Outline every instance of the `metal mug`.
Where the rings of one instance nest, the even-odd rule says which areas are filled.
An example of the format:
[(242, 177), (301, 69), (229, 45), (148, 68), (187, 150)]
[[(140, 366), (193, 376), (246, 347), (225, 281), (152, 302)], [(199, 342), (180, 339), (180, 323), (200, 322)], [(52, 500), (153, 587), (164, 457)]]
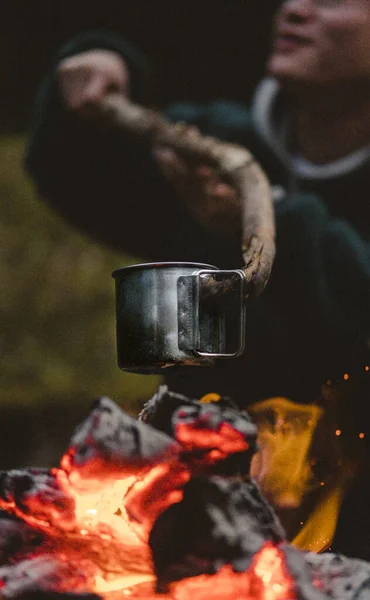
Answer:
[[(245, 327), (245, 307), (244, 296), (245, 276), (242, 270), (221, 270), (209, 264), (185, 262), (165, 262), (163, 263), (145, 263), (121, 268), (113, 272), (116, 292), (116, 327), (118, 367), (125, 371), (140, 373), (162, 373), (165, 368), (191, 366), (213, 366), (217, 358), (231, 358), (240, 355), (244, 349)], [(233, 302), (204, 300), (204, 290), (210, 281), (223, 281), (231, 277), (235, 280)], [(230, 349), (230, 340), (234, 347)]]

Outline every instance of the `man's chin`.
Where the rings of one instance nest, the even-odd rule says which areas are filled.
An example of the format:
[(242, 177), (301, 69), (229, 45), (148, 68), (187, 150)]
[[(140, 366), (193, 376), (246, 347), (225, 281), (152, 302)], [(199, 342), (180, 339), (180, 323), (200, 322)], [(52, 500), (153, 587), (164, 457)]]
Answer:
[(266, 69), (268, 74), (273, 77), (279, 79), (281, 77), (292, 76), (297, 73), (298, 70), (294, 60), (290, 57), (278, 54), (277, 55), (273, 54), (267, 62)]
[(278, 81), (283, 85), (303, 84), (307, 83), (307, 73), (303, 66), (293, 59), (286, 56), (274, 55), (268, 60), (266, 67), (266, 75), (272, 77)]

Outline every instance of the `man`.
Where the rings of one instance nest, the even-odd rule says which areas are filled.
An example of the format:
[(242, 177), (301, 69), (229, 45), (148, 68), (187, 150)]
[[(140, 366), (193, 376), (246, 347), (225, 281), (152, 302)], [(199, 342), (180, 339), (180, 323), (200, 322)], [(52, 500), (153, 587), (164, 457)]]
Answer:
[[(199, 397), (209, 391), (232, 396), (242, 407), (271, 396), (283, 396), (300, 403), (315, 403), (326, 380), (342, 381), (343, 377), (360, 383), (344, 408), (366, 440), (368, 431), (367, 408), (370, 375), (366, 369), (370, 362), (370, 220), (367, 207), (370, 185), (370, 7), (368, 0), (285, 0), (276, 16), (272, 51), (267, 63), (267, 77), (257, 88), (252, 109), (223, 100), (208, 105), (178, 104), (168, 108), (168, 119), (192, 122), (203, 132), (248, 147), (268, 174), (274, 191), (277, 234), (277, 253), (272, 275), (265, 291), (248, 307), (247, 348), (242, 358), (220, 362), (215, 370), (185, 369), (180, 375), (166, 374), (171, 389)], [(146, 67), (139, 53), (118, 36), (98, 32), (83, 34), (62, 49), (40, 93), (38, 112), (27, 155), (27, 166), (43, 195), (72, 222), (113, 247), (152, 260), (181, 260), (207, 262), (223, 268), (241, 267), (240, 236), (238, 231), (218, 233), (192, 218), (181, 199), (184, 193), (226, 196), (229, 190), (205, 170), (189, 171), (183, 161), (166, 148), (150, 152), (133, 138), (97, 126), (100, 99), (112, 90), (146, 103)], [(358, 555), (370, 558), (370, 536), (366, 536)], [(352, 553), (351, 546), (341, 545), (344, 552)]]

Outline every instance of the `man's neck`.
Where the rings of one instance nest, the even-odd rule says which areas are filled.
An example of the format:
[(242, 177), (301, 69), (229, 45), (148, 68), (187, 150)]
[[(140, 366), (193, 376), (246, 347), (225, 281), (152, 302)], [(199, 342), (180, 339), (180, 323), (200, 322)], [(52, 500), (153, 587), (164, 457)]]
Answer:
[(292, 150), (315, 164), (323, 164), (337, 160), (370, 144), (370, 93), (351, 95), (346, 92), (342, 93), (338, 91), (332, 94), (328, 93), (307, 97), (302, 102), (302, 96), (295, 100), (291, 128), (291, 146)]

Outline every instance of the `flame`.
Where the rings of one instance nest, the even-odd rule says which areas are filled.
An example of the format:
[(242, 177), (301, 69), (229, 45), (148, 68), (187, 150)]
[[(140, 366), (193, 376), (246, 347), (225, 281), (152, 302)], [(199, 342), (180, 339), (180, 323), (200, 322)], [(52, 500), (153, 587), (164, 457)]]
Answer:
[[(263, 493), (275, 508), (286, 529), (290, 518), (294, 524), (294, 515), (301, 515), (299, 526), (294, 529), (295, 533), (291, 536), (293, 545), (303, 550), (320, 552), (328, 548), (332, 542), (342, 501), (350, 481), (354, 478), (356, 471), (355, 464), (343, 454), (338, 445), (343, 432), (338, 428), (329, 429), (332, 425), (331, 421), (323, 427), (325, 442), (326, 459), (330, 458), (324, 480), (318, 480), (313, 471), (316, 460), (313, 456), (312, 447), (313, 437), (324, 414), (323, 409), (315, 405), (300, 405), (285, 398), (277, 397), (257, 403), (248, 409), (253, 416), (258, 426), (258, 451), (251, 460), (251, 475), (259, 484)], [(328, 446), (327, 441), (330, 434), (338, 441)]]
[(262, 493), (278, 508), (294, 508), (300, 506), (304, 495), (313, 483), (312, 470), (308, 459), (308, 455), (314, 430), (323, 410), (314, 405), (301, 405), (284, 398), (278, 397), (266, 400), (253, 405), (248, 409), (257, 422), (258, 428), (258, 452), (253, 456), (251, 466), (251, 476), (257, 480), (261, 488)]
[[(9, 489), (9, 498), (0, 499), (0, 507), (14, 513), (30, 525), (45, 533), (45, 541), (32, 556), (38, 574), (52, 582), (56, 591), (69, 590), (101, 594), (106, 600), (114, 600), (117, 595), (152, 600), (159, 597), (148, 539), (154, 523), (164, 510), (183, 499), (183, 490), (192, 473), (190, 465), (180, 460), (178, 454), (163, 454), (159, 462), (133, 467), (121, 473), (109, 461), (100, 480), (96, 470), (73, 469), (72, 446), (61, 460), (60, 467), (50, 470), (50, 479), (44, 481), (42, 472), (35, 494), (25, 495), (19, 506), (13, 501)], [(285, 398), (271, 398), (248, 408), (258, 426), (258, 451), (252, 459), (251, 476), (258, 481), (263, 493), (277, 509), (300, 509), (308, 493), (314, 491), (317, 498), (309, 519), (301, 522), (302, 527), (292, 542), (299, 548), (318, 552), (330, 545), (344, 492), (353, 472), (350, 460), (340, 460), (325, 479), (315, 476), (312, 442), (324, 410), (314, 405), (298, 405)], [(247, 571), (235, 572), (230, 565), (217, 563), (218, 572), (183, 579), (170, 583), (167, 591), (160, 594), (161, 600), (227, 600), (232, 596), (246, 600), (297, 600), (295, 583), (287, 568), (283, 547), (267, 541), (254, 556)], [(202, 459), (207, 464), (248, 448), (246, 437), (226, 422), (214, 430), (205, 427), (212, 420), (211, 407), (207, 407), (196, 422), (197, 428), (182, 421), (177, 425), (176, 437), (184, 449), (195, 447), (201, 450)], [(332, 438), (337, 444), (345, 437), (346, 429), (332, 427)], [(16, 567), (28, 571), (30, 559), (26, 552)], [(215, 395), (211, 394), (202, 399), (205, 404), (215, 401)], [(0, 587), (5, 584), (0, 575)]]
[[(248, 570), (241, 573), (234, 572), (231, 566), (225, 565), (215, 574), (182, 579), (170, 585), (169, 594), (157, 594), (155, 590), (155, 578), (147, 538), (147, 531), (140, 524), (135, 528), (130, 518), (130, 506), (145, 510), (148, 494), (158, 494), (158, 502), (154, 502), (154, 514), (159, 512), (175, 498), (163, 486), (173, 465), (159, 464), (141, 479), (133, 476), (121, 480), (101, 482), (100, 489), (96, 490), (97, 481), (92, 484), (92, 492), (71, 484), (60, 469), (54, 469), (55, 474), (67, 492), (73, 496), (75, 503), (75, 529), (58, 536), (58, 531), (54, 531), (54, 538), (49, 538), (48, 549), (31, 559), (39, 563), (40, 568), (47, 569), (51, 580), (59, 570), (60, 585), (68, 590), (68, 585), (75, 590), (98, 593), (107, 600), (113, 600), (117, 595), (150, 600), (160, 597), (164, 600), (208, 600), (211, 594), (213, 600), (229, 600), (231, 589), (234, 597), (249, 600), (296, 600), (293, 580), (286, 568), (283, 552), (269, 541), (256, 553)], [(179, 468), (170, 479), (175, 489), (190, 478)], [(73, 584), (70, 579), (71, 569), (74, 577)], [(77, 566), (84, 566), (79, 573)], [(181, 499), (181, 493), (174, 501)], [(50, 553), (54, 562), (50, 562)]]
[(303, 528), (294, 538), (293, 543), (296, 547), (314, 552), (320, 552), (329, 547), (333, 539), (336, 527), (337, 519), (342, 502), (345, 489), (344, 481), (338, 481), (335, 487), (330, 486), (328, 490), (309, 517)]
[[(164, 600), (202, 600), (210, 597), (214, 600), (225, 600), (230, 598), (230, 592), (237, 598), (248, 600), (296, 600), (293, 581), (286, 568), (284, 553), (269, 541), (255, 554), (248, 570), (242, 573), (234, 572), (229, 564), (222, 566), (217, 573), (183, 579), (170, 584), (169, 593), (157, 595), (155, 587), (155, 576), (148, 540), (148, 535), (154, 521), (162, 511), (170, 505), (181, 500), (183, 485), (191, 478), (187, 467), (176, 461), (160, 462), (146, 472), (114, 480), (110, 479), (83, 481), (79, 479), (77, 471), (71, 472), (71, 480), (61, 468), (52, 469), (52, 473), (58, 485), (73, 502), (74, 518), (65, 529), (65, 522), (56, 519), (50, 524), (19, 512), (19, 516), (31, 524), (47, 532), (47, 542), (30, 557), (15, 565), (21, 572), (27, 570), (43, 575), (44, 579), (41, 585), (61, 591), (93, 592), (99, 594), (107, 600), (114, 600), (117, 595), (150, 600), (160, 597)], [(32, 501), (29, 506), (32, 513)]]
[(202, 403), (208, 404), (206, 403), (220, 402), (222, 398), (218, 393), (211, 393), (213, 392), (206, 394), (202, 397), (201, 397), (199, 401)]

